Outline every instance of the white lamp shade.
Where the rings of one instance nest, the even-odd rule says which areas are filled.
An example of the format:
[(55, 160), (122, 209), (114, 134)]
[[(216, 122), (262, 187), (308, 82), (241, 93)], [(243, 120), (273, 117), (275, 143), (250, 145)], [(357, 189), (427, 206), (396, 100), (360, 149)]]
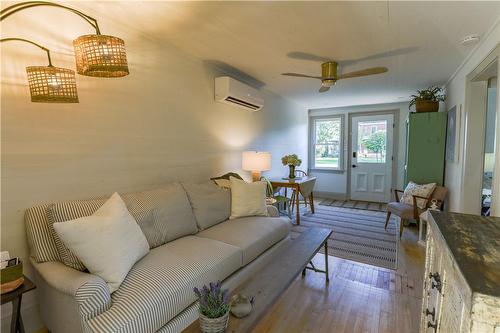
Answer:
[(248, 171), (266, 171), (271, 169), (271, 153), (269, 152), (245, 151), (244, 151), (242, 155), (242, 169)]

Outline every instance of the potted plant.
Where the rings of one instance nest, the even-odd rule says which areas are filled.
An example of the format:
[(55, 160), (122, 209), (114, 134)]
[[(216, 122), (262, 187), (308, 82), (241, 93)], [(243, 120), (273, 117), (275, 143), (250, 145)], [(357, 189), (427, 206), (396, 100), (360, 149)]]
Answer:
[(437, 112), (439, 109), (439, 102), (444, 101), (446, 97), (441, 87), (433, 86), (426, 89), (418, 90), (416, 95), (411, 95), (411, 99), (410, 101), (409, 108), (414, 105), (417, 113), (422, 112)]
[(300, 166), (302, 162), (302, 160), (298, 158), (299, 157), (295, 154), (290, 154), (292, 155), (286, 155), (282, 157), (282, 164), (285, 166), (289, 165), (289, 179), (294, 179), (295, 177), (295, 167)]
[(208, 288), (205, 284), (201, 289), (194, 288), (194, 292), (198, 298), (199, 304), (199, 320), (201, 331), (205, 333), (220, 333), (225, 332), (228, 324), (230, 304), (229, 303), (229, 294), (227, 289), (222, 290), (220, 280), (215, 283), (211, 282)]

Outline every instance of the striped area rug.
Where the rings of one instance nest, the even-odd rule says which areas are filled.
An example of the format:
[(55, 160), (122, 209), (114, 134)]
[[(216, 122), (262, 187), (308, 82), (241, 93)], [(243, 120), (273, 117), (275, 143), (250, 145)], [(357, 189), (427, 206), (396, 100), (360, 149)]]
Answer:
[(367, 201), (348, 200), (324, 199), (323, 199), (318, 205), (324, 206), (328, 206), (348, 208), (364, 210), (386, 212), (386, 203), (366, 202)]
[(318, 227), (329, 228), (333, 230), (328, 243), (329, 254), (342, 258), (372, 265), (396, 270), (397, 266), (398, 236), (395, 219), (392, 216), (386, 231), (384, 228), (385, 220), (385, 213), (365, 210), (350, 209), (346, 208), (329, 206), (317, 206), (315, 214), (308, 212), (301, 216), (301, 222), (300, 226), (294, 225), (292, 229), (292, 238), (298, 237), (299, 234), (310, 227)]

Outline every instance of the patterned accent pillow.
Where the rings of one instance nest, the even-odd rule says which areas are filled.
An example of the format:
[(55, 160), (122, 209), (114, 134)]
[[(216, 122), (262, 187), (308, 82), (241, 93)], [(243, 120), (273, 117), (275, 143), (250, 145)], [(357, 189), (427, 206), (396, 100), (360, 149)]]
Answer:
[[(433, 192), (436, 186), (436, 183), (432, 183), (420, 185), (412, 181), (410, 181), (405, 189), (403, 194), (400, 200), (400, 202), (408, 204), (413, 205), (413, 194), (421, 197), (429, 197)], [(426, 204), (429, 204), (430, 202), (423, 199), (417, 198), (417, 204), (418, 208), (422, 209), (426, 209)]]

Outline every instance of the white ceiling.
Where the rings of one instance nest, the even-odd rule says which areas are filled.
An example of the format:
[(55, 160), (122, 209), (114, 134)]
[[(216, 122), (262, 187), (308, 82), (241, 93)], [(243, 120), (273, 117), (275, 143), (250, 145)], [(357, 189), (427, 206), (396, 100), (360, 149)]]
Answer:
[[(103, 32), (124, 38), (127, 45), (127, 52), (140, 54), (140, 39), (145, 38), (162, 43), (169, 43), (256, 86), (265, 88), (310, 108), (405, 101), (417, 89), (433, 84), (444, 84), (473, 48), (459, 45), (459, 40), (470, 34), (484, 35), (500, 16), (500, 2), (277, 2), (65, 2), (97, 18)], [(67, 14), (55, 14), (56, 8), (28, 9), (2, 22), (2, 37), (13, 36), (36, 37), (64, 56), (71, 56), (71, 40), (80, 34), (91, 33), (86, 23)], [(281, 72), (295, 72), (320, 76), (320, 60), (302, 60), (289, 56), (293, 52), (302, 52), (337, 61), (361, 59), (341, 67), (339, 72), (347, 72), (375, 66), (387, 66), (389, 73), (369, 77), (341, 80), (328, 93), (318, 94), (319, 81), (281, 76)], [(28, 11), (38, 10), (35, 21)], [(390, 54), (384, 57), (363, 58), (381, 54)], [(10, 4), (3, 2), (2, 9)]]

